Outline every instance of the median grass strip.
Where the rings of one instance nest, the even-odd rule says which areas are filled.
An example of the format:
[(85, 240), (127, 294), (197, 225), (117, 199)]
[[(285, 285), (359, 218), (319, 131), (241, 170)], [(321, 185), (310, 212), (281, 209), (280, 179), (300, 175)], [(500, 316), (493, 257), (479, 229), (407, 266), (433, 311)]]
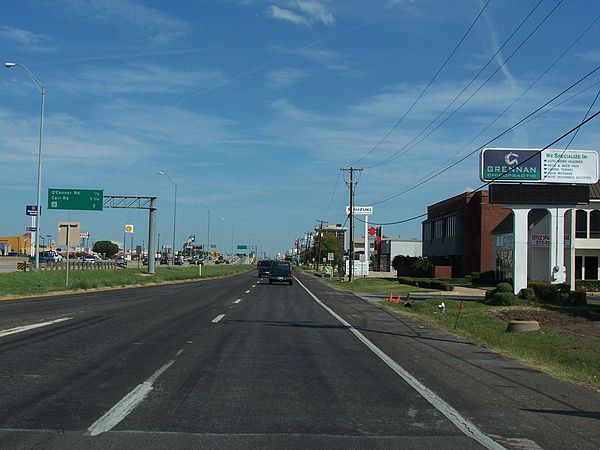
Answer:
[(146, 285), (170, 281), (187, 280), (193, 280), (231, 275), (249, 271), (253, 269), (254, 265), (208, 265), (202, 267), (202, 274), (200, 278), (198, 266), (180, 267), (157, 267), (154, 275), (147, 274), (145, 269), (116, 269), (74, 270), (69, 272), (69, 286), (66, 286), (66, 271), (18, 272), (0, 274), (0, 297), (13, 297), (43, 295), (54, 292), (71, 291), (110, 287), (121, 287)]
[[(386, 303), (387, 307), (397, 309), (402, 313), (425, 321), (463, 337), (474, 343), (514, 358), (564, 379), (575, 381), (600, 389), (600, 338), (598, 334), (567, 333), (569, 328), (553, 330), (542, 325), (542, 330), (523, 333), (506, 333), (507, 323), (497, 318), (507, 312), (518, 312), (526, 316), (529, 309), (532, 313), (550, 310), (545, 308), (519, 307), (492, 307), (479, 302), (465, 302), (455, 330), (460, 301), (441, 299), (438, 300), (414, 301), (410, 311), (400, 305)], [(600, 314), (600, 307), (587, 306), (587, 312)], [(578, 314), (582, 309), (571, 308), (559, 313)], [(438, 306), (442, 300), (446, 304), (446, 313), (440, 312)], [(600, 323), (592, 322), (593, 326)]]

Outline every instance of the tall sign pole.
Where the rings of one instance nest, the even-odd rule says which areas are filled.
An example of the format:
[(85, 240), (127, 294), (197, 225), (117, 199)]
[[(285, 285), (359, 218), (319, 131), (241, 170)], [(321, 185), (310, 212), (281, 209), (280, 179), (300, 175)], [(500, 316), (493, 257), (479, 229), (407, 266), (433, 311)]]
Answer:
[(319, 270), (319, 266), (321, 259), (322, 240), (323, 238), (323, 224), (328, 222), (322, 220), (318, 220), (316, 221), (320, 223), (319, 230), (319, 241), (318, 245), (316, 262), (316, 266), (315, 270), (317, 271)]
[(354, 272), (353, 274), (354, 266), (354, 188), (355, 184), (354, 180), (353, 175), (355, 171), (361, 172), (364, 169), (360, 168), (350, 167), (346, 169), (340, 169), (349, 172), (349, 183), (346, 184), (349, 186), (349, 201), (350, 205), (348, 215), (349, 213), (349, 230), (350, 234), (349, 239), (349, 281), (352, 282), (354, 278)]

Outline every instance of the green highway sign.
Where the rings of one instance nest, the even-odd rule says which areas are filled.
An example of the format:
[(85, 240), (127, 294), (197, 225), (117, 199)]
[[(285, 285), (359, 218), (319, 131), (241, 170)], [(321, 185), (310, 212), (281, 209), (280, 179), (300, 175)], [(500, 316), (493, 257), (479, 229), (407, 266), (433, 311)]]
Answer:
[(66, 189), (48, 189), (48, 209), (77, 210), (88, 210), (103, 211), (103, 190)]
[(248, 246), (246, 245), (237, 245), (237, 249), (240, 250), (247, 250), (248, 248)]

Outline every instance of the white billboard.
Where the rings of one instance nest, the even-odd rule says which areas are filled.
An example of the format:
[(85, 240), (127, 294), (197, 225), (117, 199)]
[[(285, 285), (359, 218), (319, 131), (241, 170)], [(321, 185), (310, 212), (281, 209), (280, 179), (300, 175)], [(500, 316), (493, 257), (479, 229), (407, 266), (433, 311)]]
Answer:
[[(353, 211), (354, 209), (354, 215), (372, 215), (373, 213), (373, 207), (371, 206), (354, 206)], [(350, 214), (350, 206), (346, 206), (346, 214)]]

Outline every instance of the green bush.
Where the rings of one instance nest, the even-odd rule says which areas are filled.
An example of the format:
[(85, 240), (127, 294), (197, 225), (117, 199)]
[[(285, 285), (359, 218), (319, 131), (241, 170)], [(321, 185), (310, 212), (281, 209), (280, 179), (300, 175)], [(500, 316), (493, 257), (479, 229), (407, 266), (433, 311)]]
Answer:
[(426, 288), (436, 289), (446, 291), (450, 291), (454, 290), (454, 286), (447, 282), (435, 279), (423, 278), (398, 277), (399, 284), (404, 284)]
[(531, 282), (528, 287), (532, 288), (538, 301), (545, 303), (558, 303), (562, 300), (562, 296), (557, 286), (544, 282)]
[(518, 299), (516, 295), (512, 292), (501, 292), (497, 291), (490, 296), (486, 301), (487, 304), (495, 306), (512, 306), (518, 304)]
[(576, 290), (582, 290), (596, 292), (600, 291), (600, 280), (577, 280), (576, 283)]
[(473, 282), (476, 283), (480, 281), (481, 277), (481, 273), (479, 272), (473, 272), (468, 275), (469, 276), (470, 276)]
[(571, 291), (566, 294), (566, 298), (565, 300), (569, 303), (574, 306), (584, 306), (587, 304), (586, 291), (581, 290), (577, 290), (575, 291)]
[(519, 295), (523, 300), (530, 301), (537, 301), (534, 290), (531, 288), (525, 288), (520, 291)]
[(566, 283), (560, 283), (555, 285), (557, 288), (560, 294), (567, 294), (571, 291), (570, 286), (570, 284)]
[(501, 283), (497, 284), (496, 288), (496, 292), (513, 292), (513, 288), (511, 284), (503, 282), (504, 283)]

